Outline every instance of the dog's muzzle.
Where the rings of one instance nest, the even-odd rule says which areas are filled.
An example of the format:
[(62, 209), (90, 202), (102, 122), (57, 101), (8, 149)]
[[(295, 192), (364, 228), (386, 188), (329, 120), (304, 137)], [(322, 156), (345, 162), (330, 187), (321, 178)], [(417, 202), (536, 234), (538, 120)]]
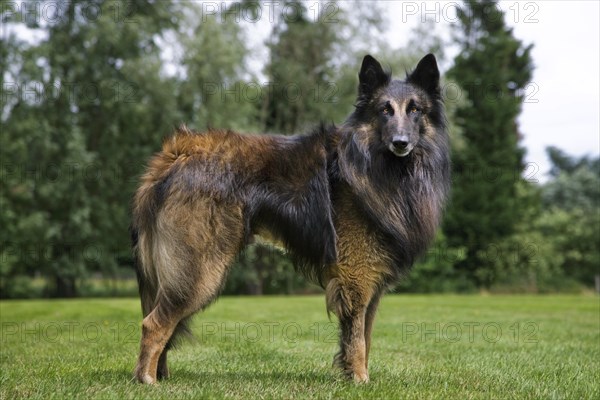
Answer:
[(406, 156), (412, 151), (413, 147), (406, 136), (397, 136), (392, 139), (391, 143), (388, 148), (397, 156), (402, 157)]

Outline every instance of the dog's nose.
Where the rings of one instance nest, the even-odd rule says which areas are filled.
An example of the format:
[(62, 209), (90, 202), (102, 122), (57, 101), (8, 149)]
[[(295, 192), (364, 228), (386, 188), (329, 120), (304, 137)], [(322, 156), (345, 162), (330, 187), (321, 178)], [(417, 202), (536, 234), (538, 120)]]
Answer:
[(408, 146), (409, 142), (407, 137), (405, 136), (397, 136), (392, 139), (392, 143), (395, 148), (400, 149), (404, 149)]

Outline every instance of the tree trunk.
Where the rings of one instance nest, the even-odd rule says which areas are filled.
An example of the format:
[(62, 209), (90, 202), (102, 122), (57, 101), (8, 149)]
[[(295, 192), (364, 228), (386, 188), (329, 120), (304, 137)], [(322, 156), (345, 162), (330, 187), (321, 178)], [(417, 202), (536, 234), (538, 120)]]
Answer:
[(52, 295), (52, 297), (63, 298), (71, 298), (77, 296), (77, 292), (76, 288), (75, 279), (71, 278), (67, 278), (59, 276), (55, 276), (55, 291)]

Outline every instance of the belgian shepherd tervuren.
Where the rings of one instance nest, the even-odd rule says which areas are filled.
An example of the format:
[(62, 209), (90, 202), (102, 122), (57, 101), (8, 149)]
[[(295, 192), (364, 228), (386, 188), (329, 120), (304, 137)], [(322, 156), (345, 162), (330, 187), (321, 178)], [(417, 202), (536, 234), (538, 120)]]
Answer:
[(372, 56), (365, 56), (360, 72), (356, 109), (341, 126), (322, 126), (309, 135), (298, 136), (244, 135), (229, 131), (211, 130), (198, 134), (182, 128), (164, 142), (162, 150), (152, 158), (134, 199), (131, 231), (136, 260), (143, 315), (141, 348), (134, 378), (146, 384), (168, 376), (167, 353), (178, 334), (186, 330), (186, 322), (194, 313), (207, 307), (218, 295), (231, 265), (238, 254), (257, 234), (282, 243), (295, 260), (299, 270), (325, 288), (327, 308), (338, 317), (340, 329), (339, 351), (333, 361), (348, 377), (358, 382), (369, 381), (367, 367), (373, 321), (381, 295), (407, 271), (432, 240), (440, 220), (450, 181), (449, 146), (439, 82), (439, 72), (435, 57), (429, 53), (403, 81), (393, 79)]

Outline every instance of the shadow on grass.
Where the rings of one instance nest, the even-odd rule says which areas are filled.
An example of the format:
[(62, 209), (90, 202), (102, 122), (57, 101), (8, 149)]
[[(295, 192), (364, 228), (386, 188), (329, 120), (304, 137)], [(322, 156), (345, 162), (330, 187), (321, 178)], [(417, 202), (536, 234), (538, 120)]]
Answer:
[[(278, 382), (314, 383), (320, 383), (324, 384), (329, 383), (336, 379), (336, 374), (333, 370), (328, 372), (324, 371), (291, 372), (273, 371), (269, 372), (259, 371), (217, 372), (206, 372), (208, 371), (196, 372), (187, 370), (185, 371), (175, 371), (170, 379), (164, 382), (182, 383), (185, 382), (193, 382), (214, 384), (218, 382), (227, 384), (262, 381), (265, 382), (271, 381)], [(342, 380), (341, 374), (339, 379)]]
[[(172, 369), (170, 378), (159, 381), (159, 386), (168, 385), (178, 386), (182, 384), (200, 386), (225, 386), (259, 382), (270, 383), (280, 383), (284, 382), (288, 385), (329, 385), (333, 383), (353, 383), (333, 368), (329, 370), (325, 369), (317, 371), (296, 371), (292, 372), (280, 371), (242, 370), (234, 372), (230, 371), (195, 371), (187, 369)], [(84, 374), (84, 379), (107, 385), (124, 384), (139, 385), (133, 378), (133, 369), (101, 369)]]

